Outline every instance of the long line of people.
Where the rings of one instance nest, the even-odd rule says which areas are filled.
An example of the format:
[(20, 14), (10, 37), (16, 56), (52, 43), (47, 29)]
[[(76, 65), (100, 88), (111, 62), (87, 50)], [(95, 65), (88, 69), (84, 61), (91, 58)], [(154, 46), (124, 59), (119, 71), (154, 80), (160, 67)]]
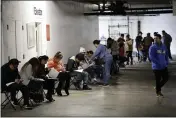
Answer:
[[(62, 96), (62, 89), (64, 88), (65, 92), (68, 97), (69, 93), (70, 95), (69, 90), (71, 78), (76, 75), (76, 79), (73, 83), (77, 90), (92, 90), (88, 84), (93, 83), (99, 84), (104, 86), (108, 86), (112, 73), (117, 74), (119, 66), (125, 66), (124, 62), (127, 62), (127, 65), (133, 65), (133, 44), (134, 42), (130, 35), (126, 35), (126, 41), (124, 38), (124, 34), (121, 34), (121, 37), (116, 41), (111, 38), (108, 38), (107, 43), (107, 47), (101, 44), (100, 45), (100, 40), (94, 40), (93, 43), (96, 47), (96, 51), (94, 52), (90, 50), (86, 52), (85, 50), (82, 51), (75, 56), (69, 58), (65, 66), (62, 61), (63, 55), (61, 52), (57, 52), (54, 57), (49, 59), (49, 57), (45, 55), (38, 57), (40, 58), (33, 57), (27, 62), (23, 65), (20, 72), (18, 70), (18, 66), (20, 61), (16, 59), (12, 59), (1, 67), (1, 85), (2, 91), (7, 91), (11, 93), (11, 100), (14, 106), (19, 105), (19, 101), (16, 97), (16, 91), (21, 91), (24, 101), (23, 107), (27, 109), (31, 109), (32, 108), (29, 103), (29, 99), (31, 99), (35, 102), (40, 102), (44, 101), (43, 92), (45, 88), (47, 91), (46, 95), (46, 99), (50, 102), (56, 101), (53, 98), (54, 89), (58, 96)], [(138, 53), (138, 57), (139, 61), (146, 61), (147, 57), (150, 60), (148, 56), (150, 46), (151, 46), (154, 41), (149, 32), (143, 40), (142, 36), (142, 32), (139, 32), (139, 34), (136, 38), (136, 46)], [(169, 52), (170, 46), (172, 39), (170, 35), (163, 31), (163, 40)], [(59, 81), (60, 82), (55, 90), (55, 81)], [(80, 86), (83, 81), (83, 87)], [(157, 35), (156, 31), (153, 35)], [(169, 54), (171, 59), (172, 59), (170, 52)]]

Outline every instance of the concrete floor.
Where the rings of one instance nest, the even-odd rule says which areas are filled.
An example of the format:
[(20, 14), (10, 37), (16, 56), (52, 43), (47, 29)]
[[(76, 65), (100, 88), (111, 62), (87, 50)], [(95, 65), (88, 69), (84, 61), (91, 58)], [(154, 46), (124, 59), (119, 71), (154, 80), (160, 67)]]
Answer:
[(56, 96), (54, 97), (56, 101), (52, 103), (43, 103), (42, 105), (38, 106), (32, 110), (20, 110), (20, 108), (16, 111), (7, 108), (2, 111), (2, 116), (24, 116), (37, 117), (42, 116), (40, 117), (59, 116), (137, 116), (146, 116), (150, 117), (155, 116), (161, 117), (172, 116), (176, 116), (176, 62), (172, 62), (172, 64), (169, 68), (171, 76), (169, 81), (163, 89), (163, 93), (165, 96), (165, 98), (157, 98), (155, 92), (154, 88), (155, 83), (153, 74), (151, 68), (151, 64), (139, 64), (129, 67), (122, 69), (120, 75), (112, 78), (111, 83), (112, 85), (108, 87), (103, 87), (99, 86), (93, 87), (93, 91), (78, 91), (72, 90), (70, 91), (71, 95), (68, 97), (60, 97)]

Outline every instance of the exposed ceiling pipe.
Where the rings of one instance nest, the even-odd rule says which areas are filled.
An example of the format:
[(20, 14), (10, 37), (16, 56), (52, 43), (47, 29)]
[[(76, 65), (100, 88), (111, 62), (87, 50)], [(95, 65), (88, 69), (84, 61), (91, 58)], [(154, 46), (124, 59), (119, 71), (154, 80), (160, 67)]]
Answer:
[(134, 15), (136, 16), (137, 15), (152, 14), (160, 14), (173, 13), (173, 10), (161, 10), (159, 11), (144, 11), (136, 12), (138, 11), (132, 12), (126, 12), (126, 14), (119, 14), (121, 13), (117, 14), (119, 13), (110, 12), (106, 12), (100, 13), (101, 12), (91, 13), (84, 13), (84, 15), (118, 15), (123, 16), (128, 15), (132, 16), (131, 15), (135, 16)]
[[(146, 8), (129, 8), (125, 10), (149, 10), (162, 9), (174, 9), (171, 7), (150, 7)], [(106, 7), (105, 11), (109, 11), (108, 7), (107, 9)], [(94, 11), (100, 11), (98, 9), (96, 10), (91, 10)]]

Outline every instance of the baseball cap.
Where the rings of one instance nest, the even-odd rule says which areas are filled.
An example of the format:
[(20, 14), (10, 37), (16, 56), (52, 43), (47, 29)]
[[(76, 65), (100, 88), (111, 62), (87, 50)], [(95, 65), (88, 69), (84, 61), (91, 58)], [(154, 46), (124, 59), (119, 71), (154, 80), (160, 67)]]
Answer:
[(18, 61), (20, 60), (13, 58), (15, 59), (11, 59), (8, 63), (14, 65), (20, 65), (18, 64), (22, 62), (20, 61)]

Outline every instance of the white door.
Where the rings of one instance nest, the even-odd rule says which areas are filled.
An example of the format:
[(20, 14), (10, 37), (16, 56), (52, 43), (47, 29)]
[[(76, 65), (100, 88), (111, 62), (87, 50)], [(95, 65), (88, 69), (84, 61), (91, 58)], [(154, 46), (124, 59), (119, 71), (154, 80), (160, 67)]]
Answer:
[(2, 44), (3, 46), (3, 57), (2, 57), (4, 60), (3, 64), (4, 63), (5, 63), (9, 61), (9, 60), (13, 58), (17, 58), (17, 52), (16, 54), (17, 50), (16, 45), (15, 30), (15, 21), (13, 20), (5, 20), (7, 21), (3, 21), (3, 40)]

